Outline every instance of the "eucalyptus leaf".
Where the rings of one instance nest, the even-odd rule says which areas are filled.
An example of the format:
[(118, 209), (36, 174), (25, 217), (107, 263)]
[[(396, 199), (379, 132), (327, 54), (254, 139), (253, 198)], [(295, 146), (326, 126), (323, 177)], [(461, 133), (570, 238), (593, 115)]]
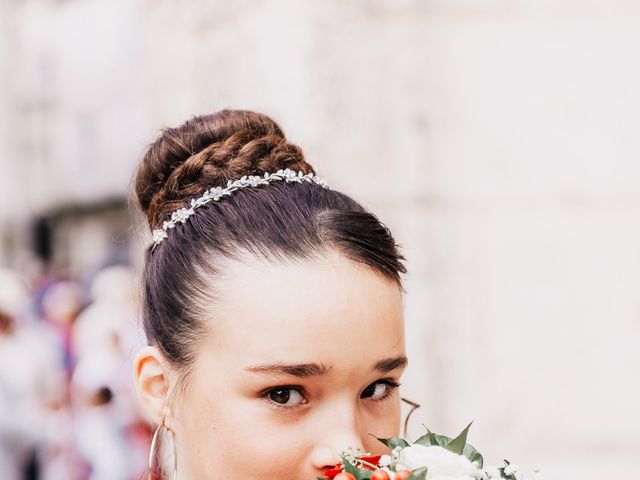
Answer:
[(443, 435), (439, 435), (429, 431), (426, 434), (418, 438), (414, 443), (419, 444), (425, 446), (437, 446), (446, 447), (451, 440), (449, 437)]
[(483, 456), (470, 444), (466, 444), (463, 450), (462, 455), (466, 457), (470, 462), (477, 462), (480, 469), (482, 469), (484, 464)]
[(473, 422), (470, 422), (463, 431), (446, 445), (446, 449), (450, 451), (459, 455), (463, 454), (463, 451), (466, 444), (468, 432)]
[(396, 437), (386, 438), (374, 437), (388, 447), (393, 450), (395, 448), (399, 446), (402, 448), (408, 447), (409, 443), (401, 437)]

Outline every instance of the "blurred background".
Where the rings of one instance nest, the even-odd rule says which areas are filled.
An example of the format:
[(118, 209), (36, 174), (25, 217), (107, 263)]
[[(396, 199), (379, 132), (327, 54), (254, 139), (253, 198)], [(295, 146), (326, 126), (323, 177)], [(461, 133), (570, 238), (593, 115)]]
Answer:
[(137, 325), (136, 287), (143, 249), (151, 239), (131, 200), (131, 178), (145, 147), (163, 126), (175, 126), (192, 116), (226, 107), (255, 109), (273, 116), (331, 185), (351, 194), (375, 212), (393, 230), (408, 260), (406, 311), (410, 365), (403, 382), (403, 395), (423, 405), (411, 418), (413, 435), (421, 433), (421, 423), (450, 436), (475, 419), (470, 438), (493, 463), (509, 457), (525, 469), (541, 468), (547, 479), (635, 478), (640, 447), (640, 122), (640, 3), (630, 0), (326, 0), (322, 1), (0, 0), (0, 461), (1, 479), (132, 480), (143, 473), (150, 432), (133, 399), (130, 360), (143, 338)]

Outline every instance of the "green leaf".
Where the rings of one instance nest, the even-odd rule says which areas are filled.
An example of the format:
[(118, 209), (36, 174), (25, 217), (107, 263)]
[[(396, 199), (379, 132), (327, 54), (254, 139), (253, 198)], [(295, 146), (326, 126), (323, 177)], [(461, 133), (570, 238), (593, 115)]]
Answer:
[(463, 450), (462, 455), (466, 457), (470, 462), (477, 462), (481, 470), (484, 462), (482, 455), (470, 444), (466, 444)]
[(411, 475), (406, 479), (408, 480), (426, 480), (428, 471), (428, 467), (423, 467), (412, 471)]
[(409, 446), (409, 443), (401, 437), (396, 437), (386, 438), (374, 437), (378, 440), (384, 444), (392, 450), (398, 446), (404, 448)]
[(467, 426), (457, 437), (452, 440), (446, 445), (446, 449), (461, 456), (463, 452), (466, 443), (468, 432), (473, 422), (470, 422)]
[(340, 458), (341, 458), (343, 466), (343, 471), (349, 473), (350, 473), (354, 476), (356, 480), (369, 480), (373, 472), (370, 470), (360, 468), (351, 463), (343, 454)]
[(357, 477), (358, 473), (358, 468), (353, 465), (345, 456), (341, 455), (340, 457), (342, 461), (343, 466), (343, 470), (348, 473), (350, 473)]
[(418, 438), (414, 443), (419, 444), (425, 446), (438, 446), (445, 447), (452, 440), (448, 437), (443, 435), (439, 435), (432, 432), (428, 430), (426, 434)]

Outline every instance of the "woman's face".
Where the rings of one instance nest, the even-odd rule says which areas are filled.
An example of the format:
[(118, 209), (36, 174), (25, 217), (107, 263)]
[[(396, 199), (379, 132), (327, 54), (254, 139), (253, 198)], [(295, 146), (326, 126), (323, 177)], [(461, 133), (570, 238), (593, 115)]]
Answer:
[(400, 426), (400, 395), (396, 386), (406, 365), (402, 295), (397, 285), (366, 267), (336, 254), (321, 259), (288, 264), (270, 264), (256, 260), (244, 264), (236, 263), (229, 267), (217, 290), (218, 302), (210, 308), (209, 333), (203, 338), (188, 382), (171, 409), (167, 423), (176, 434), (179, 478), (186, 480), (235, 478), (262, 480), (313, 480), (338, 461), (342, 450), (359, 448), (372, 454), (389, 452), (374, 436), (387, 437), (398, 435)]

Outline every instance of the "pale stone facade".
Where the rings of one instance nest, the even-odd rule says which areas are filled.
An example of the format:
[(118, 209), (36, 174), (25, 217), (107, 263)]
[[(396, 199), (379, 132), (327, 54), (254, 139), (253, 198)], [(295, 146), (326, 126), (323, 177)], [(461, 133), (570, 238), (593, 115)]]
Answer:
[(150, 1), (0, 1), (4, 43), (0, 51), (4, 84), (0, 96), (0, 198), (4, 225), (16, 225), (50, 205), (127, 194), (135, 161), (160, 126), (177, 124), (191, 115), (229, 106), (264, 111), (279, 121), (331, 184), (353, 194), (381, 216), (404, 245), (410, 271), (407, 286), (408, 347), (411, 359), (403, 393), (423, 403), (415, 422), (451, 434), (475, 418), (472, 439), (494, 460), (508, 456), (524, 467), (540, 466), (551, 479), (631, 478), (640, 447), (640, 221), (640, 4), (629, 0), (577, 1), (432, 0), (189, 2)]

